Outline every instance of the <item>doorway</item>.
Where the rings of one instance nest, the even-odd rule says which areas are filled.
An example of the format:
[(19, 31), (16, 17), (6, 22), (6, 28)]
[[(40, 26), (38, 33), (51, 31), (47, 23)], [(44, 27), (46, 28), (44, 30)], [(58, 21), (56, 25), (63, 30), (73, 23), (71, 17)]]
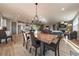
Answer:
[(12, 22), (12, 34), (16, 34), (16, 22)]

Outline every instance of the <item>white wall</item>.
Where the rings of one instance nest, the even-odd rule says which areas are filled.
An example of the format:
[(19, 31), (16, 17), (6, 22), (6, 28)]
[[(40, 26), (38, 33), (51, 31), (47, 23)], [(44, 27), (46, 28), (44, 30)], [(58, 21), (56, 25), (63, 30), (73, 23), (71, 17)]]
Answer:
[[(12, 22), (16, 22), (16, 34), (18, 34), (19, 30), (22, 30), (25, 28), (26, 24), (24, 23), (20, 23), (17, 21), (10, 19), (11, 20), (7, 19), (3, 19), (1, 16), (0, 19), (0, 27), (4, 27), (3, 26), (7, 27), (8, 30), (12, 32)], [(18, 30), (18, 26), (21, 26), (21, 28), (19, 29)]]
[(0, 27), (5, 27), (3, 26), (7, 27), (7, 30), (10, 31), (11, 31), (11, 20), (7, 19), (2, 19), (4, 18), (0, 17)]
[(73, 21), (73, 31), (78, 31), (78, 15)]
[(21, 33), (21, 30), (25, 30), (24, 29), (26, 25), (25, 23), (18, 23), (20, 22), (16, 23), (19, 25), (16, 26), (18, 26), (17, 30), (18, 28), (18, 33)]
[(78, 17), (78, 41), (79, 39), (79, 15)]

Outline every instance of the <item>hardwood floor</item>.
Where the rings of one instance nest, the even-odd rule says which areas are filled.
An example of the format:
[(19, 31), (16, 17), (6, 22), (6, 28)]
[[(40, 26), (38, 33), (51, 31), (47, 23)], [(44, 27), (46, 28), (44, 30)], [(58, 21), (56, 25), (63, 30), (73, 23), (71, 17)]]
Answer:
[(23, 39), (21, 34), (18, 35), (13, 35), (13, 41), (9, 40), (7, 44), (4, 42), (1, 44), (0, 45), (0, 56), (30, 56), (31, 54), (27, 51), (25, 47), (23, 47), (23, 43), (22, 45)]
[[(32, 49), (31, 53), (29, 53), (29, 49), (26, 50), (25, 46), (24, 48), (23, 46), (23, 39), (22, 34), (18, 34), (20, 35), (13, 35), (13, 41), (9, 40), (7, 44), (4, 42), (1, 44), (0, 45), (0, 56), (34, 56), (35, 55), (34, 52), (36, 50)], [(60, 56), (70, 56), (70, 52), (69, 49), (72, 50), (74, 50), (63, 40), (61, 40), (60, 47)], [(54, 56), (54, 52), (49, 50), (49, 51), (46, 52), (46, 56)], [(40, 47), (38, 50), (38, 55), (40, 52)], [(74, 42), (75, 42), (75, 41), (74, 40)], [(79, 41), (78, 40), (78, 42), (79, 42)], [(29, 45), (28, 44), (28, 46), (29, 46)]]
[(79, 40), (77, 39), (78, 40), (74, 39), (70, 41), (72, 41), (72, 42), (78, 46), (79, 46)]

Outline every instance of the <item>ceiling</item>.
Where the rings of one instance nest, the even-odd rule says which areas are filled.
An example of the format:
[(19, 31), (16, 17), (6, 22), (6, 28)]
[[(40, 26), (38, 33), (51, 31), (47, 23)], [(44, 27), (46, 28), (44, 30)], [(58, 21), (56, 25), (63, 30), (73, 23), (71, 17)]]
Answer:
[[(77, 13), (78, 13), (79, 8), (79, 4), (77, 3), (39, 3), (38, 6), (38, 16), (44, 19), (46, 19), (47, 22), (52, 24), (62, 21), (68, 21), (72, 20)], [(7, 17), (8, 17), (14, 20), (18, 20), (26, 22), (31, 22), (35, 14), (35, 4), (33, 3), (5, 3), (3, 4), (4, 3), (0, 4), (0, 13)], [(62, 10), (63, 9), (65, 10)]]

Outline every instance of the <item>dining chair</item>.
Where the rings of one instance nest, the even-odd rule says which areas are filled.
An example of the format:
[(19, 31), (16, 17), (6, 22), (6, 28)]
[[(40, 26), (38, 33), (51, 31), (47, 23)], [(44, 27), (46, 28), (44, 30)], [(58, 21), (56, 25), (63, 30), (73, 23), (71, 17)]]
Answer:
[(30, 39), (30, 33), (26, 33), (26, 39), (27, 37), (26, 44), (26, 49), (28, 46), (29, 44), (29, 48), (31, 44)]
[(22, 31), (23, 41), (23, 45), (24, 47), (25, 43), (24, 31)]
[(26, 43), (26, 49), (27, 47), (27, 34), (23, 31), (22, 30), (23, 40), (23, 45), (24, 47)]
[(8, 39), (9, 37), (11, 40), (12, 41), (13, 41), (11, 32), (9, 31), (5, 31)]
[(72, 31), (69, 36), (70, 36), (70, 40), (77, 39), (77, 31)]
[[(60, 53), (59, 55), (59, 44), (62, 37), (60, 35), (55, 43), (53, 42), (50, 44), (44, 43), (44, 52), (43, 50), (44, 56), (46, 51), (47, 50), (51, 50), (55, 52), (55, 56), (57, 56), (57, 52), (59, 57)], [(47, 48), (48, 49), (46, 49), (46, 48)]]
[(30, 45), (29, 44), (29, 48), (31, 44), (30, 43), (30, 33), (25, 33), (27, 32), (22, 31), (23, 39), (23, 46), (26, 46), (26, 50), (28, 47), (28, 42)]
[[(35, 39), (34, 32), (30, 31), (31, 37), (32, 46), (35, 48), (35, 57), (37, 54), (37, 48), (41, 47), (40, 46), (40, 42), (36, 37)], [(31, 53), (31, 49), (30, 47), (30, 51)]]
[(5, 31), (4, 30), (0, 30), (0, 43), (1, 43), (2, 39), (6, 39), (5, 40), (7, 44), (7, 38), (8, 38)]

